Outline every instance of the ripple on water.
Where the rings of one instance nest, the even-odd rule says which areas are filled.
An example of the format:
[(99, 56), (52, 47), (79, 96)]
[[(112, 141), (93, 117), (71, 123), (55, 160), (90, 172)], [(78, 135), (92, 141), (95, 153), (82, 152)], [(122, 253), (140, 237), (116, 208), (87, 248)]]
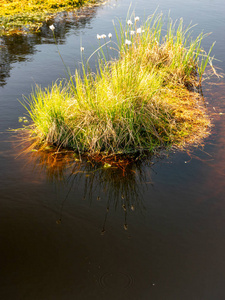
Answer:
[(106, 272), (99, 278), (99, 282), (102, 287), (107, 288), (127, 288), (133, 285), (134, 281), (132, 277), (129, 275), (125, 273), (121, 272)]

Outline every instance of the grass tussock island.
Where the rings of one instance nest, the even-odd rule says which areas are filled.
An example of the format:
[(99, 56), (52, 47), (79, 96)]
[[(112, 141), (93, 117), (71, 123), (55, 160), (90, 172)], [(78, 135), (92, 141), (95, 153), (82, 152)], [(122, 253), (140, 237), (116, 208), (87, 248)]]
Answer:
[[(201, 47), (201, 43), (205, 35), (201, 34), (193, 41), (190, 36), (191, 27), (183, 28), (183, 21), (177, 22), (168, 21), (167, 31), (163, 31), (163, 16), (160, 14), (149, 17), (141, 26), (139, 17), (132, 16), (124, 26), (119, 22), (119, 29), (115, 28), (116, 44), (112, 39), (112, 35), (96, 35), (100, 43), (98, 65), (96, 73), (91, 72), (87, 62), (83, 62), (82, 72), (77, 71), (65, 81), (57, 81), (52, 86), (45, 89), (38, 87), (24, 104), (32, 121), (31, 125), (25, 127), (33, 142), (32, 147), (37, 147), (45, 148), (48, 144), (63, 148), (68, 147), (80, 153), (90, 153), (123, 154), (147, 151), (154, 152), (159, 149), (172, 147), (183, 148), (189, 145), (198, 145), (209, 134), (210, 120), (206, 112), (202, 97), (195, 89), (200, 83), (206, 66), (210, 61), (210, 54), (212, 47), (207, 54)], [(118, 47), (119, 56), (117, 60), (106, 61), (107, 47), (112, 48)], [(81, 46), (81, 55), (85, 50)]]
[(41, 27), (44, 22), (50, 19), (55, 16), (55, 14), (61, 11), (70, 10), (89, 4), (96, 4), (97, 0), (2, 0), (0, 3), (0, 35), (5, 35), (25, 33), (36, 31)]

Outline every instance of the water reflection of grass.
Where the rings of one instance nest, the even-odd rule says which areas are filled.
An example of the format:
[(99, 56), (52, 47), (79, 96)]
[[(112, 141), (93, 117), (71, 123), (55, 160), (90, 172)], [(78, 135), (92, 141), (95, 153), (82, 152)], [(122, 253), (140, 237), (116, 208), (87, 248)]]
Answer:
[(143, 195), (146, 185), (149, 184), (149, 169), (145, 168), (146, 165), (152, 166), (151, 158), (135, 161), (125, 157), (110, 167), (104, 168), (105, 162), (101, 161), (96, 162), (96, 158), (88, 157), (81, 159), (71, 151), (58, 152), (50, 148), (46, 151), (34, 151), (30, 158), (36, 169), (46, 172), (48, 180), (65, 191), (62, 202), (59, 219), (57, 220), (57, 224), (61, 223), (63, 218), (63, 211), (67, 201), (68, 197), (72, 198), (75, 192), (74, 187), (77, 186), (83, 187), (83, 199), (95, 205), (97, 201), (104, 201), (106, 208), (102, 231), (102, 235), (105, 232), (107, 217), (111, 210), (118, 210), (124, 214), (124, 229), (128, 230), (128, 214), (137, 211), (143, 211), (144, 208)]
[(85, 4), (93, 4), (97, 2), (94, 0), (72, 0), (74, 1), (66, 0), (31, 0), (33, 1), (25, 0), (16, 0), (12, 1), (8, 0), (4, 0), (0, 2), (0, 20), (1, 24), (0, 29), (0, 34), (11, 34), (26, 33), (32, 31), (37, 31), (42, 25), (45, 21), (52, 18), (57, 12), (74, 9), (79, 7)]
[(69, 147), (80, 153), (84, 152), (97, 153), (101, 152), (112, 154), (140, 152), (146, 150), (153, 152), (162, 147), (176, 146), (181, 148), (187, 145), (201, 143), (203, 138), (209, 133), (210, 120), (206, 113), (202, 97), (196, 90), (200, 85), (205, 68), (210, 59), (210, 50), (207, 55), (200, 46), (205, 35), (201, 34), (193, 41), (190, 37), (190, 27), (184, 29), (182, 19), (179, 23), (169, 20), (166, 35), (162, 34), (163, 19), (162, 15), (152, 15), (143, 25), (139, 24), (139, 18), (133, 16), (132, 20), (128, 20), (126, 26), (120, 25), (119, 30), (115, 29), (119, 56), (119, 60), (107, 62), (103, 50), (103, 46), (115, 46), (110, 37), (105, 43), (106, 35), (97, 35), (98, 39), (104, 41), (97, 52), (102, 55), (99, 60), (97, 74), (93, 74), (83, 62), (82, 77), (77, 70), (74, 76), (69, 77), (67, 82), (57, 82), (51, 87), (45, 89), (37, 88), (33, 94), (27, 108), (34, 124), (28, 128), (37, 145), (55, 144), (60, 148)]

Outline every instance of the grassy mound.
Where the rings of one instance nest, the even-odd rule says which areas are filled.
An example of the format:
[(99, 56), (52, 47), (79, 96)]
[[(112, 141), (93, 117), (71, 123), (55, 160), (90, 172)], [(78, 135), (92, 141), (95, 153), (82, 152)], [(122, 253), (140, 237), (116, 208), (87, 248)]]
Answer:
[(70, 10), (81, 6), (88, 3), (94, 3), (97, 1), (91, 0), (31, 0), (33, 1), (27, 0), (4, 0), (0, 2), (0, 24), (1, 22), (0, 30), (0, 35), (5, 34), (13, 34), (24, 33), (32, 31), (36, 31), (42, 26), (43, 22), (53, 17), (57, 12), (61, 11)]
[[(183, 29), (182, 19), (178, 25), (170, 20), (168, 26), (166, 34), (162, 35), (163, 20), (161, 15), (156, 16), (152, 15), (141, 27), (139, 23), (139, 18), (133, 16), (132, 20), (128, 20), (124, 28), (120, 22), (120, 30), (115, 30), (119, 52), (119, 59), (107, 62), (102, 51), (102, 56), (98, 63), (98, 70), (96, 74), (86, 71), (84, 63), (83, 66), (82, 77), (78, 71), (66, 81), (57, 82), (44, 90), (37, 86), (26, 107), (33, 124), (28, 127), (31, 136), (34, 140), (34, 145), (42, 145), (53, 144), (59, 147), (69, 147), (79, 152), (99, 153), (103, 152), (115, 154), (142, 151), (154, 151), (162, 147), (183, 147), (190, 144), (199, 144), (208, 133), (210, 121), (205, 111), (202, 97), (195, 91), (196, 85), (200, 84), (204, 70), (209, 60), (210, 50), (207, 55), (201, 48), (202, 33), (194, 40), (190, 40), (190, 28)], [(110, 38), (107, 42), (105, 36), (97, 36), (105, 43), (99, 51), (113, 43)]]

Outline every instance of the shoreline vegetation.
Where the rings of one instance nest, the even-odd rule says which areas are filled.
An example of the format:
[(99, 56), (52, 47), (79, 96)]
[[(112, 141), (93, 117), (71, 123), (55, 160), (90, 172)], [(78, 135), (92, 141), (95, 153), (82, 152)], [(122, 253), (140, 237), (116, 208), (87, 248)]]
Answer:
[[(202, 33), (195, 39), (190, 38), (193, 26), (184, 28), (182, 19), (173, 22), (169, 17), (165, 31), (165, 20), (162, 14), (152, 14), (142, 25), (139, 18), (133, 13), (125, 25), (121, 21), (113, 34), (96, 35), (99, 42), (99, 47), (94, 53), (98, 54), (97, 72), (93, 73), (88, 64), (89, 59), (84, 61), (85, 48), (81, 47), (82, 69), (73, 75), (68, 72), (68, 80), (58, 80), (49, 87), (43, 89), (37, 86), (29, 98), (23, 104), (32, 122), (29, 126), (25, 124), (23, 129), (28, 132), (31, 143), (29, 150), (50, 148), (48, 146), (55, 146), (58, 150), (68, 148), (80, 154), (111, 156), (150, 153), (158, 153), (162, 149), (184, 149), (190, 146), (198, 146), (203, 144), (203, 139), (209, 135), (211, 123), (204, 104), (204, 99), (200, 92), (202, 79), (206, 66), (213, 63), (210, 57), (213, 44), (207, 53), (201, 48), (201, 41), (208, 35)], [(118, 59), (109, 59), (104, 55), (111, 49), (117, 47)], [(50, 26), (54, 36), (54, 24)], [(112, 40), (116, 36), (117, 41)]]
[(33, 1), (27, 0), (4, 0), (0, 2), (0, 35), (25, 34), (34, 32), (38, 32), (43, 23), (55, 17), (57, 13), (64, 11), (68, 11), (77, 9), (83, 6), (101, 5), (104, 1), (90, 0), (31, 0)]

